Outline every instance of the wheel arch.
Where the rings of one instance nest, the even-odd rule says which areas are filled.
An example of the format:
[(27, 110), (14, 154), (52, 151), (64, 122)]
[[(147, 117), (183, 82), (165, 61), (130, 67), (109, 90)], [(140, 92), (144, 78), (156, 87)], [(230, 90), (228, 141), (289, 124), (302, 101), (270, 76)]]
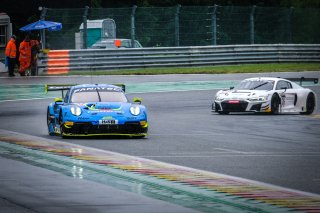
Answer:
[(315, 93), (315, 91), (314, 93), (311, 89), (310, 92), (309, 90), (306, 96), (305, 105), (304, 107), (306, 107), (307, 102), (306, 104), (309, 95), (312, 94), (314, 98), (315, 102), (315, 106), (314, 106), (316, 110), (317, 106), (317, 95)]
[(271, 96), (270, 102), (271, 101), (273, 96), (276, 95), (280, 102), (280, 104), (282, 104), (282, 100), (281, 96), (278, 92), (274, 92)]
[[(305, 115), (309, 115), (313, 113), (317, 110), (317, 98), (316, 94), (312, 91), (311, 90), (305, 95), (305, 99), (303, 104), (303, 108), (301, 112), (300, 113), (300, 114)], [(314, 100), (313, 106), (308, 106), (308, 101), (311, 94), (313, 97), (313, 102)], [(310, 107), (312, 108), (307, 108)]]
[(51, 104), (47, 107), (47, 111), (48, 111), (50, 115), (54, 115), (54, 108), (52, 104)]
[(66, 107), (62, 106), (61, 106), (59, 110), (59, 112), (57, 116), (58, 116), (59, 123), (64, 121), (63, 120), (63, 119), (61, 121), (61, 116), (63, 118), (66, 110), (67, 110)]
[(277, 92), (273, 92), (275, 93), (272, 93), (270, 100), (270, 109), (271, 109), (270, 113), (273, 114), (277, 114), (281, 113), (281, 106), (283, 101), (282, 100), (281, 95)]
[(310, 91), (310, 93), (312, 93), (314, 95), (315, 99), (315, 108), (319, 107), (318, 106), (318, 99), (316, 93), (314, 91)]

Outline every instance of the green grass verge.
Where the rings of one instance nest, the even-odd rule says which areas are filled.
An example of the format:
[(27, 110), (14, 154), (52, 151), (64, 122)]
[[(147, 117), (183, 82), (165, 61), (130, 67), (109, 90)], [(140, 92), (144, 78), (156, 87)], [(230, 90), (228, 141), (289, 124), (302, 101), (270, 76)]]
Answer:
[(217, 74), (240, 73), (252, 73), (275, 72), (289, 72), (312, 71), (320, 71), (320, 63), (273, 63), (271, 64), (253, 64), (231, 65), (220, 66), (200, 67), (190, 67), (168, 68), (147, 68), (141, 69), (119, 70), (95, 71), (72, 71), (67, 75), (148, 75), (171, 74)]

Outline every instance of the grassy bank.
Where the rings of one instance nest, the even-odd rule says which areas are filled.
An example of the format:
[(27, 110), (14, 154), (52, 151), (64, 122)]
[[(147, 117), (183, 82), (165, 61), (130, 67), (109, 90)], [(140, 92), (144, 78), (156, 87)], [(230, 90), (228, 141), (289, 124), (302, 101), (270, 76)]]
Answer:
[(275, 72), (289, 72), (312, 71), (320, 71), (320, 63), (275, 63), (271, 64), (251, 64), (237, 65), (233, 65), (202, 67), (190, 67), (168, 68), (149, 68), (141, 69), (119, 70), (97, 71), (73, 71), (68, 74), (71, 75), (147, 75), (170, 74), (217, 74), (240, 73), (252, 73)]

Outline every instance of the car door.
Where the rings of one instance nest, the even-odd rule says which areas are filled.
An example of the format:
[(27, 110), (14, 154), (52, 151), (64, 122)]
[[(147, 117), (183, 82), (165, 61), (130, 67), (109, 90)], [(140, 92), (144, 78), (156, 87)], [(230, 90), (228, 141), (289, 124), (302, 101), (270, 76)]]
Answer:
[(296, 104), (297, 100), (297, 96), (296, 92), (292, 87), (291, 83), (288, 81), (282, 80), (277, 81), (276, 90), (277, 91), (281, 98), (281, 104), (282, 110), (289, 110), (294, 108)]

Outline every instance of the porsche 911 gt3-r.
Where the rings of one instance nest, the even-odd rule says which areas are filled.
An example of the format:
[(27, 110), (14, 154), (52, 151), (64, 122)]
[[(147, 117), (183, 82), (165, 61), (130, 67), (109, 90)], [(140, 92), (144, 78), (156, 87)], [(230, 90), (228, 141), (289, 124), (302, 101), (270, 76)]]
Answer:
[[(311, 89), (303, 87), (288, 79), (267, 77), (260, 77), (258, 78), (249, 78), (242, 81), (236, 87), (232, 87), (228, 90), (221, 90), (216, 93), (212, 106), (212, 110), (220, 114), (227, 114), (231, 112), (266, 112), (274, 114), (281, 113), (291, 113), (295, 112), (303, 114), (312, 114), (317, 104), (316, 95)], [(318, 79), (311, 79), (301, 78), (300, 81), (307, 80), (318, 82)]]
[[(146, 107), (141, 104), (141, 99), (134, 99), (133, 103), (129, 103), (124, 92), (124, 85), (120, 86), (104, 84), (83, 84), (74, 86), (62, 85), (47, 85), (46, 87), (47, 91), (61, 90), (63, 98), (56, 98), (54, 102), (49, 105), (47, 109), (47, 122), (49, 135), (54, 135), (58, 134), (64, 137), (71, 136), (87, 136), (110, 135), (121, 135), (133, 137), (145, 137), (148, 131), (147, 112)], [(64, 96), (63, 91), (67, 91)]]

